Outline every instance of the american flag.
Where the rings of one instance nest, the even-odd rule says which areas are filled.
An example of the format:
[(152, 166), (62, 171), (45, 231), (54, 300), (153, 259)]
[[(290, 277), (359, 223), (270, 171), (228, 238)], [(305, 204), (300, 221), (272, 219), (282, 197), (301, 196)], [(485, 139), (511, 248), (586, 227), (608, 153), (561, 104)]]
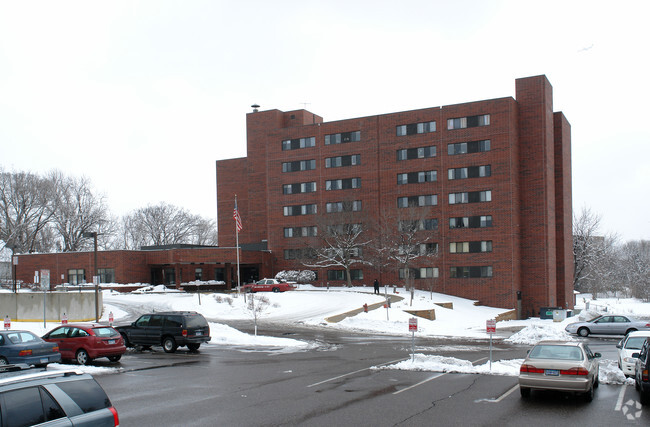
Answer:
[(241, 219), (240, 215), (238, 211), (237, 205), (237, 201), (235, 199), (235, 205), (233, 213), (233, 217), (235, 221), (236, 225), (237, 232), (243, 231), (242, 230), (243, 228)]

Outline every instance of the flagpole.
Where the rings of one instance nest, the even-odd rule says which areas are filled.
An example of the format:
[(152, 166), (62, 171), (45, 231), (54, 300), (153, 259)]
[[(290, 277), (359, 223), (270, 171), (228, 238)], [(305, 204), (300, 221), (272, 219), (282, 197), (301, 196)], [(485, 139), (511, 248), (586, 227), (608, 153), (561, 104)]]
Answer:
[[(236, 233), (236, 246), (237, 256), (236, 254), (237, 260), (237, 289), (239, 295), (241, 293), (240, 276), (240, 264), (239, 243), (238, 237), (239, 231), (239, 227), (237, 223), (237, 221), (235, 225)], [(235, 194), (235, 210), (238, 214), (237, 205), (237, 197)]]

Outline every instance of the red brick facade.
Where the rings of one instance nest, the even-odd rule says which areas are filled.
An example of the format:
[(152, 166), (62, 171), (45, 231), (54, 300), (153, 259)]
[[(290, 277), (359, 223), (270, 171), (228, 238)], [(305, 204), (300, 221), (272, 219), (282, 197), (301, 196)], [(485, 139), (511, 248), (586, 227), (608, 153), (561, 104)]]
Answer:
[[(273, 257), (274, 271), (301, 268), (294, 261), (285, 259), (284, 250), (306, 247), (304, 238), (285, 238), (284, 227), (314, 226), (314, 215), (285, 216), (284, 207), (315, 204), (319, 212), (325, 212), (325, 203), (343, 200), (361, 200), (363, 214), (369, 221), (380, 222), (379, 212), (397, 212), (397, 197), (437, 195), (437, 203), (432, 207), (439, 226), (432, 232), (439, 246), (439, 256), (428, 267), (438, 267), (439, 277), (434, 284), (437, 291), (479, 300), (482, 304), (517, 308), (517, 292), (521, 294), (522, 315), (536, 314), (542, 306), (572, 307), (571, 163), (570, 150), (570, 125), (562, 113), (553, 113), (552, 88), (545, 76), (516, 79), (516, 100), (511, 97), (330, 122), (305, 110), (283, 112), (278, 110), (256, 111), (247, 115), (247, 158), (216, 161), (219, 245), (235, 246), (235, 235), (232, 211), (236, 194), (244, 228), (239, 235), (240, 243), (265, 243)], [(370, 285), (377, 277), (381, 283), (400, 283), (397, 272), (362, 268), (363, 278), (354, 283)], [(493, 226), (481, 228), (451, 228), (450, 217), (491, 216)], [(450, 242), (490, 241), (492, 251), (475, 253), (450, 253)], [(492, 170), (490, 176), (448, 180), (448, 169), (487, 166)], [(397, 185), (397, 174), (437, 170), (437, 179), (433, 182)], [(448, 155), (448, 145), (489, 140), (489, 151)], [(452, 267), (491, 266), (492, 277), (452, 277)], [(449, 203), (450, 193), (487, 192), (491, 200), (480, 203)], [(435, 156), (398, 161), (396, 150), (435, 146)], [(360, 178), (361, 188), (325, 192), (326, 180)], [(359, 155), (360, 165), (328, 168), (324, 165), (328, 157)], [(283, 184), (316, 182), (316, 192), (283, 195)], [(360, 141), (325, 145), (326, 135), (360, 131)], [(435, 122), (435, 131), (400, 135), (397, 126)], [(315, 169), (283, 173), (283, 163), (314, 160)], [(283, 151), (283, 141), (314, 137), (315, 145)], [(318, 271), (320, 283), (327, 282), (327, 271)], [(425, 288), (424, 280), (415, 279), (416, 287)], [(448, 125), (448, 119), (458, 119), (451, 129)]]

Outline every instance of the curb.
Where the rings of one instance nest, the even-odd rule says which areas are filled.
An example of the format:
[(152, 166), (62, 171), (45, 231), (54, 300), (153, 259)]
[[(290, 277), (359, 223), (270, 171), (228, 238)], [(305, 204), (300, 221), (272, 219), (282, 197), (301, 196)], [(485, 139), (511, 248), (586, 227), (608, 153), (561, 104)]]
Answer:
[[(354, 316), (364, 311), (364, 307), (360, 307), (360, 308), (325, 318), (328, 323), (337, 323), (348, 317)], [(369, 311), (384, 307), (385, 301), (368, 305), (368, 311)], [(393, 295), (389, 295), (389, 298), (392, 303), (400, 301), (404, 299), (403, 297), (392, 294)]]

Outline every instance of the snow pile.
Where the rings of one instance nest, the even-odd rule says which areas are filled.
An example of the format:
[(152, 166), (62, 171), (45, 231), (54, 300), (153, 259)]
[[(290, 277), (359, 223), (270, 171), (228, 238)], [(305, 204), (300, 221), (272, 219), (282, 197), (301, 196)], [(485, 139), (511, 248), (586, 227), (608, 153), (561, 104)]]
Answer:
[(508, 376), (518, 376), (523, 359), (516, 359), (493, 361), (490, 368), (489, 361), (481, 365), (474, 365), (469, 361), (455, 358), (436, 355), (428, 355), (416, 353), (413, 358), (394, 364), (380, 367), (374, 367), (374, 369), (387, 369), (421, 371), (429, 371), (451, 373), (479, 374), (503, 375)]
[(69, 370), (80, 371), (94, 376), (97, 375), (110, 374), (115, 373), (123, 369), (119, 367), (104, 367), (88, 365), (74, 365), (58, 363), (51, 363), (47, 365), (47, 371), (71, 371)]
[(260, 335), (256, 336), (244, 333), (227, 325), (209, 322), (211, 341), (205, 345), (217, 345), (221, 346), (225, 345), (240, 346), (256, 346), (281, 348), (287, 351), (304, 350), (317, 347), (316, 343), (310, 343), (303, 341), (287, 338), (264, 336)]
[(624, 373), (618, 368), (617, 361), (606, 359), (600, 361), (599, 382), (603, 384), (625, 384), (633, 386), (635, 382), (633, 378), (629, 378), (625, 377)]
[(515, 344), (527, 344), (532, 345), (536, 344), (540, 341), (546, 340), (575, 341), (575, 339), (562, 328), (564, 324), (544, 322), (546, 323), (539, 322), (531, 324), (503, 341)]

